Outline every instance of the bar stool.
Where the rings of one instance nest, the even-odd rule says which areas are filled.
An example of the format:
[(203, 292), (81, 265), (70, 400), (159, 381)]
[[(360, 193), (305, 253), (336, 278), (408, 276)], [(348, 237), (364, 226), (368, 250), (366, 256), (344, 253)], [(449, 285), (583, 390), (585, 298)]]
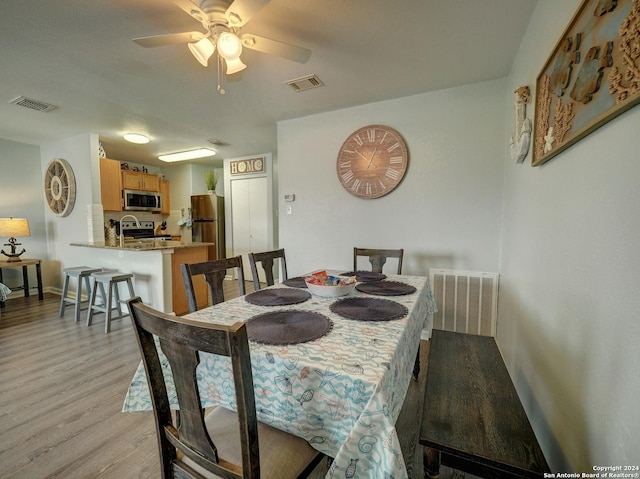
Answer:
[[(128, 312), (123, 315), (119, 291), (119, 283), (126, 282), (131, 299), (135, 296), (132, 282), (133, 274), (129, 273), (123, 273), (119, 271), (104, 271), (102, 272), (96, 272), (91, 274), (92, 284), (88, 315), (87, 320), (87, 326), (91, 326), (94, 311), (105, 313), (105, 333), (109, 333), (112, 320), (129, 316)], [(99, 288), (102, 296), (102, 303), (96, 304), (96, 296)], [(118, 314), (114, 317), (112, 313), (115, 308)], [(112, 304), (115, 298), (115, 305)]]
[[(75, 323), (80, 320), (81, 303), (88, 303), (90, 300), (82, 300), (82, 292), (83, 280), (86, 287), (86, 291), (87, 297), (90, 293), (90, 287), (89, 276), (93, 273), (102, 271), (102, 268), (93, 268), (86, 266), (80, 266), (76, 267), (63, 268), (64, 282), (60, 306), (60, 317), (64, 317), (65, 307), (67, 303), (71, 303), (75, 305)], [(76, 287), (75, 297), (69, 297), (69, 284), (71, 278), (77, 278), (77, 289)]]

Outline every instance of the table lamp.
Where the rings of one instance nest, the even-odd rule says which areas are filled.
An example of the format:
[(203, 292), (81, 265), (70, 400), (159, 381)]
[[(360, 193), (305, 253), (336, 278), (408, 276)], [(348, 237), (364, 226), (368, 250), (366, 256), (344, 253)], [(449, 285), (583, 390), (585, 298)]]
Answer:
[(11, 246), (11, 253), (6, 253), (3, 249), (0, 252), (9, 258), (6, 262), (21, 262), (20, 255), (26, 251), (24, 248), (20, 253), (16, 253), (16, 246), (21, 245), (21, 243), (17, 243), (16, 237), (30, 237), (30, 230), (28, 220), (25, 218), (14, 218), (0, 218), (0, 237), (10, 237), (5, 246)]

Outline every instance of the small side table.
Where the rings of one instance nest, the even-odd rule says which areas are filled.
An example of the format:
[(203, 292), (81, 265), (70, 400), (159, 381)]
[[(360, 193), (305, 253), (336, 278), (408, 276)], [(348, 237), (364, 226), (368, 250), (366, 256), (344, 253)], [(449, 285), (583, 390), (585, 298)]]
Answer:
[(23, 285), (12, 289), (13, 290), (24, 289), (24, 297), (29, 297), (29, 291), (28, 266), (35, 265), (36, 269), (37, 279), (38, 296), (39, 300), (43, 300), (43, 291), (41, 269), (41, 259), (23, 259), (20, 261), (14, 262), (0, 261), (0, 283), (3, 282), (3, 277), (2, 270), (5, 268), (13, 268), (22, 267), (23, 277)]

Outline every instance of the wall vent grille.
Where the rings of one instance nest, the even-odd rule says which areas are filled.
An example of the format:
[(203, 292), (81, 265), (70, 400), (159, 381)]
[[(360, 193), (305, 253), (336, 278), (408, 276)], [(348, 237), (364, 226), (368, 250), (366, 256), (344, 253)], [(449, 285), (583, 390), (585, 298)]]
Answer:
[(320, 87), (324, 86), (324, 84), (317, 75), (313, 74), (284, 82), (291, 87), (294, 91), (298, 92)]
[(8, 102), (11, 104), (13, 104), (41, 112), (48, 112), (53, 110), (57, 108), (55, 105), (49, 104), (45, 102), (28, 98), (23, 96), (20, 96)]
[(433, 328), (450, 331), (496, 337), (499, 273), (473, 272), (452, 270), (430, 269), (430, 281), (438, 309), (433, 318)]

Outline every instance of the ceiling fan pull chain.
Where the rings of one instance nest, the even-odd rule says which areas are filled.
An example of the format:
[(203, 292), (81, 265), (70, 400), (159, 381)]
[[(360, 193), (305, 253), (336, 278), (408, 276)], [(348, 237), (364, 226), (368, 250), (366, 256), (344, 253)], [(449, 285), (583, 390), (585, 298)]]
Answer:
[(217, 89), (220, 94), (223, 95), (225, 94), (224, 85), (224, 73), (221, 74), (221, 68), (223, 67), (222, 63), (223, 59), (218, 55), (217, 56)]

